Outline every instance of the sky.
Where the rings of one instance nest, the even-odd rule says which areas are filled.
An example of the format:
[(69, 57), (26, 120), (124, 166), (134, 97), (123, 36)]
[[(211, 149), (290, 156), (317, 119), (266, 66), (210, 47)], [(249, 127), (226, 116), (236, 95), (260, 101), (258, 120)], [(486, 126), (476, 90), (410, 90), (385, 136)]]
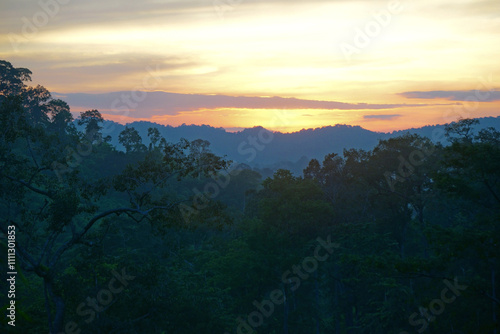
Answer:
[(142, 120), (177, 126), (183, 124), (206, 124), (234, 131), (255, 126), (286, 132), (338, 124), (359, 125), (370, 130), (383, 132), (451, 122), (463, 117), (500, 116), (500, 0), (307, 0), (145, 0), (141, 1), (119, 0), (0, 0), (0, 58), (32, 71), (32, 85), (40, 84), (52, 92), (54, 97), (67, 101), (76, 117), (83, 110), (98, 109), (105, 118), (124, 123)]

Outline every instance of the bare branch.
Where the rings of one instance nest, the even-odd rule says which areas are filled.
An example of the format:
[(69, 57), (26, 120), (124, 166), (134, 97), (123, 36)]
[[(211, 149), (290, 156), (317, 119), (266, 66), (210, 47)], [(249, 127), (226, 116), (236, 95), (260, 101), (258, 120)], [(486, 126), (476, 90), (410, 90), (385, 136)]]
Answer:
[(48, 197), (52, 199), (53, 199), (53, 194), (50, 192), (39, 189), (26, 182), (4, 174), (3, 176), (4, 176), (12, 181), (16, 182), (26, 187), (34, 192)]

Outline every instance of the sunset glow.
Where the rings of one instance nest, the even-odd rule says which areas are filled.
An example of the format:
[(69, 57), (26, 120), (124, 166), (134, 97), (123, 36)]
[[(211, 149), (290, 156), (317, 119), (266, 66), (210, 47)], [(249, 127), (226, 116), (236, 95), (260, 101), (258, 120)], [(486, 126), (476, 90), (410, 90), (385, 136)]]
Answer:
[[(389, 131), (432, 124), (442, 124), (454, 119), (449, 115), (475, 117), (500, 116), (500, 77), (498, 32), (500, 28), (500, 2), (496, 1), (365, 1), (280, 1), (232, 1), (221, 7), (215, 1), (98, 1), (72, 2), (51, 0), (43, 7), (37, 2), (9, 0), (1, 2), (2, 24), (0, 28), (0, 58), (10, 61), (14, 66), (29, 68), (33, 73), (33, 84), (41, 84), (54, 93), (63, 95), (81, 93), (98, 95), (116, 92), (164, 92), (180, 94), (219, 95), (238, 97), (279, 97), (313, 101), (330, 101), (351, 104), (367, 103), (367, 109), (341, 108), (313, 109), (291, 106), (275, 108), (241, 104), (237, 107), (214, 105), (164, 111), (160, 104), (151, 109), (145, 107), (149, 94), (141, 101), (135, 101), (126, 114), (112, 111), (112, 106), (102, 106), (90, 95), (84, 103), (70, 103), (73, 113), (96, 107), (109, 119), (123, 123), (144, 120), (170, 125), (205, 124), (230, 129), (261, 126), (274, 130), (291, 131), (337, 124), (359, 125), (370, 130)], [(272, 122), (276, 113), (286, 114), (286, 122)], [(451, 91), (448, 97), (432, 95), (438, 91)], [(376, 104), (395, 105), (386, 109), (369, 107)], [(452, 92), (466, 92), (457, 98)], [(418, 96), (406, 92), (423, 92)]]

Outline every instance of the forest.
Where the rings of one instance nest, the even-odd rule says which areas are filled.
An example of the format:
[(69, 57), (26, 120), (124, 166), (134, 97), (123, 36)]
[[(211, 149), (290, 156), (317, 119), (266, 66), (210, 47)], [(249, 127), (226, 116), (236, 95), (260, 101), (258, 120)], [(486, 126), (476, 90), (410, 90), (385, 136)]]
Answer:
[(148, 138), (142, 138), (132, 126), (118, 134), (125, 151), (113, 147), (99, 110), (86, 110), (74, 119), (67, 102), (54, 98), (44, 86), (28, 86), (32, 72), (3, 60), (0, 64), (0, 240), (2, 333), (100, 333), (319, 334), (499, 333), (500, 132), (493, 128), (477, 129), (477, 119), (459, 119), (445, 126), (441, 143), (413, 133), (380, 141), (373, 150), (345, 149), (343, 154), (330, 153), (321, 161), (313, 158), (300, 176), (282, 168), (266, 179), (249, 166), (212, 153), (207, 140), (167, 142), (155, 127), (148, 128)]

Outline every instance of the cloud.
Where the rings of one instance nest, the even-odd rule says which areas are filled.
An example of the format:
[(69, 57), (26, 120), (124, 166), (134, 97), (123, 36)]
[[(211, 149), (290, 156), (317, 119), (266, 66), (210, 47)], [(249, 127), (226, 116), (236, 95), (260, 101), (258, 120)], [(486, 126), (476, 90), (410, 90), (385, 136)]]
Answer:
[[(0, 33), (17, 32), (21, 29), (23, 22), (21, 18), (25, 17), (29, 20), (38, 13), (48, 12), (50, 16), (50, 21), (46, 28), (53, 30), (82, 26), (91, 27), (114, 24), (129, 26), (132, 22), (146, 24), (166, 22), (173, 23), (193, 19), (198, 15), (207, 14), (214, 11), (211, 1), (188, 0), (176, 1), (168, 1), (146, 0), (140, 2), (127, 0), (109, 1), (93, 0), (82, 2), (72, 1), (66, 4), (55, 6), (41, 6), (39, 2), (13, 1), (5, 8), (5, 24), (0, 27)], [(40, 1), (44, 3), (51, 1)]]
[(53, 94), (66, 101), (72, 108), (85, 109), (97, 109), (103, 112), (114, 112), (127, 109), (131, 110), (130, 117), (151, 117), (157, 115), (176, 115), (182, 112), (191, 112), (199, 110), (216, 109), (308, 109), (335, 110), (366, 110), (393, 109), (405, 107), (416, 107), (429, 106), (425, 104), (387, 104), (347, 103), (332, 101), (311, 100), (277, 97), (259, 97), (189, 94), (183, 94), (155, 91), (156, 92), (123, 91), (101, 94), (74, 93), (66, 94)]
[(487, 102), (500, 101), (500, 91), (496, 90), (489, 91), (473, 90), (469, 90), (467, 91), (417, 91), (405, 92), (398, 94), (407, 98), (422, 99), (445, 99), (453, 101), (476, 101)]
[(392, 120), (392, 119), (401, 117), (403, 115), (397, 114), (393, 114), (391, 115), (364, 115), (363, 118), (366, 119), (373, 119), (388, 120)]
[[(60, 31), (61, 29), (90, 28), (113, 26), (114, 27), (129, 28), (133, 26), (147, 26), (154, 27), (160, 25), (175, 26), (180, 24), (191, 23), (207, 18), (211, 20), (218, 19), (217, 13), (219, 9), (232, 11), (236, 9), (248, 8), (254, 11), (268, 4), (280, 6), (284, 4), (289, 7), (294, 4), (299, 5), (304, 5), (303, 0), (280, 0), (266, 1), (244, 0), (240, 2), (225, 0), (219, 2), (223, 5), (219, 5), (213, 0), (145, 0), (141, 1), (121, 0), (110, 1), (94, 0), (73, 1), (60, 5), (53, 5), (57, 1), (9, 1), (8, 5), (2, 7), (3, 18), (0, 27), (0, 34), (16, 33), (20, 35), (23, 25), (23, 17), (30, 21), (35, 16), (39, 16), (43, 13), (49, 13), (49, 21), (47, 25), (43, 25), (42, 30)], [(332, 0), (316, 0), (307, 2), (307, 6), (328, 2)], [(51, 3), (48, 7), (39, 3)]]
[(37, 58), (36, 52), (19, 55), (13, 63), (14, 67), (26, 67), (33, 71), (34, 84), (40, 84), (54, 92), (61, 91), (65, 92), (69, 91), (92, 92), (107, 90), (111, 87), (116, 90), (144, 89), (144, 80), (148, 79), (153, 73), (157, 81), (150, 80), (150, 83), (158, 83), (153, 89), (162, 89), (157, 86), (161, 83), (167, 85), (166, 89), (175, 89), (170, 86), (175, 84), (180, 85), (181, 79), (187, 80), (196, 75), (201, 76), (205, 73), (218, 71), (217, 67), (210, 67), (196, 58), (186, 54), (172, 55), (158, 55), (150, 53), (135, 53), (129, 52), (114, 54), (91, 54), (83, 57), (75, 52), (68, 52), (64, 54), (53, 52), (49, 53), (44, 57)]

